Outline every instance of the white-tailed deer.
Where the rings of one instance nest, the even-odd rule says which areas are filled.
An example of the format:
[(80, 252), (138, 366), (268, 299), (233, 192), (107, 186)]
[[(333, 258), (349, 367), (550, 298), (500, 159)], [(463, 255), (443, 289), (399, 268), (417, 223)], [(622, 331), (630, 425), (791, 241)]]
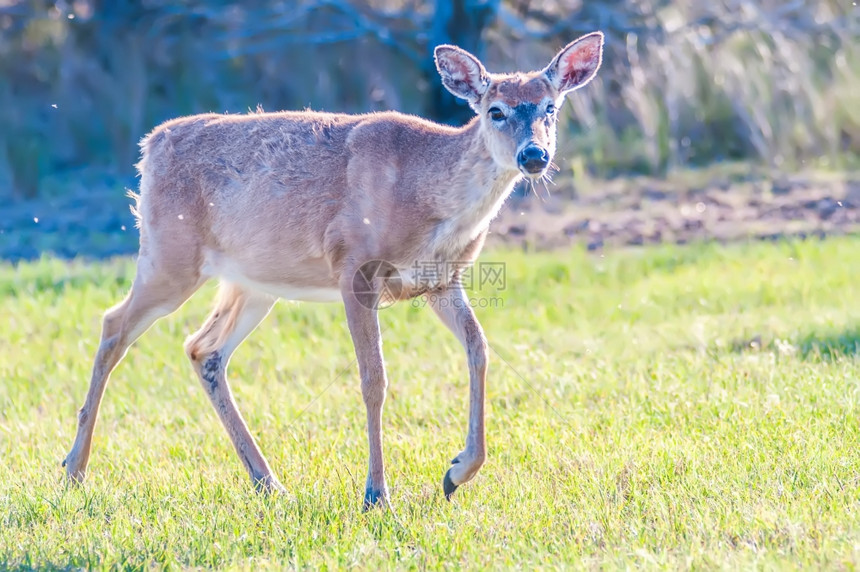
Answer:
[(305, 111), (235, 115), (206, 114), (176, 119), (160, 125), (142, 141), (141, 179), (136, 211), (141, 233), (136, 277), (126, 300), (107, 311), (85, 403), (79, 413), (76, 439), (64, 463), (69, 479), (84, 480), (99, 407), (109, 376), (130, 345), (158, 319), (176, 310), (208, 279), (218, 277), (221, 284), (216, 306), (201, 329), (186, 341), (185, 350), (254, 485), (265, 490), (283, 490), (238, 411), (225, 374), (231, 354), (268, 313), (278, 298), (309, 301), (343, 301), (356, 354), (367, 415), (369, 464), (364, 506), (389, 502), (383, 466), (381, 415), (387, 384), (375, 295), (384, 293), (402, 300), (432, 291), (435, 312), (466, 348), (470, 382), (469, 426), (464, 446), (442, 479), (445, 497), (474, 476), (485, 461), (484, 398), (488, 356), (487, 342), (457, 277), (461, 264), (429, 286), (410, 278), (410, 271), (424, 261), (475, 261), (492, 220), (520, 177), (542, 178), (555, 152), (557, 116), (566, 94), (590, 82), (601, 64), (603, 35), (596, 31), (569, 44), (540, 72), (491, 75), (473, 55), (453, 46), (437, 46), (434, 57), (445, 88), (469, 104), (478, 116), (460, 129), (441, 125), (395, 112), (351, 115)]

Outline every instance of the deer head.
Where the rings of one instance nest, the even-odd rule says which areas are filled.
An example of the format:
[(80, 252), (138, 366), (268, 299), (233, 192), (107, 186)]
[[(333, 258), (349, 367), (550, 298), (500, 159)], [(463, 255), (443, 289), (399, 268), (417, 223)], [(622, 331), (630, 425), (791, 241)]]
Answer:
[(558, 114), (567, 94), (589, 83), (599, 69), (602, 59), (603, 33), (595, 32), (578, 39), (564, 47), (543, 70), (524, 74), (490, 74), (475, 56), (455, 46), (442, 45), (435, 48), (435, 61), (445, 87), (454, 95), (467, 101), (479, 117), (485, 144), (495, 162), (504, 170), (517, 170), (527, 177), (537, 179), (544, 176), (555, 153)]

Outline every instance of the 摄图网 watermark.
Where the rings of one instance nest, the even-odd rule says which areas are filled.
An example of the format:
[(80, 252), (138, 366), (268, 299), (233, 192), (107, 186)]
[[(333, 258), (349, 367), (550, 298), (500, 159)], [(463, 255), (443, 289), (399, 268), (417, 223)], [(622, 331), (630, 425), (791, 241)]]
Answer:
[[(353, 276), (353, 292), (361, 304), (369, 308), (383, 309), (404, 298), (404, 288), (408, 285), (409, 290), (422, 293), (410, 299), (414, 308), (429, 305), (463, 304), (473, 308), (498, 308), (504, 306), (504, 300), (498, 293), (506, 290), (506, 267), (504, 262), (482, 261), (473, 264), (461, 261), (417, 261), (408, 269), (398, 269), (393, 263), (383, 260), (373, 260), (362, 264)], [(463, 298), (452, 298), (438, 294), (443, 284), (447, 289), (454, 288), (462, 289), (468, 295)]]

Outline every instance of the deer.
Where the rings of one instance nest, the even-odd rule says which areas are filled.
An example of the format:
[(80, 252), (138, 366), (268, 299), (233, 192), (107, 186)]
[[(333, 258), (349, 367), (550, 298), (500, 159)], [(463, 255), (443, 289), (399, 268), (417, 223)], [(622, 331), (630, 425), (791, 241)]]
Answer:
[[(163, 122), (142, 139), (138, 193), (130, 193), (140, 235), (135, 277), (125, 299), (106, 311), (85, 402), (78, 412), (75, 441), (63, 464), (68, 481), (79, 484), (85, 480), (98, 413), (110, 375), (133, 343), (159, 319), (176, 311), (209, 279), (220, 280), (214, 308), (200, 329), (185, 340), (184, 350), (254, 486), (264, 493), (285, 492), (239, 412), (227, 379), (227, 366), (234, 351), (268, 314), (278, 299), (342, 303), (354, 348), (366, 416), (369, 459), (362, 507), (391, 506), (383, 459), (382, 414), (388, 384), (378, 314), (382, 297), (404, 300), (431, 293), (434, 312), (465, 349), (469, 380), (468, 425), (464, 448), (453, 459), (442, 480), (442, 491), (449, 502), (456, 489), (474, 478), (486, 461), (485, 388), (489, 358), (489, 344), (459, 279), (463, 266), (474, 262), (483, 248), (490, 224), (520, 179), (538, 180), (545, 176), (555, 153), (559, 112), (568, 94), (590, 83), (602, 63), (603, 33), (594, 31), (564, 46), (543, 70), (529, 72), (490, 74), (476, 56), (451, 44), (434, 48), (435, 63), (445, 89), (465, 101), (477, 115), (460, 128), (393, 111), (358, 114), (294, 111), (191, 115)], [(426, 283), (409, 271), (420, 261), (458, 261), (457, 265)]]

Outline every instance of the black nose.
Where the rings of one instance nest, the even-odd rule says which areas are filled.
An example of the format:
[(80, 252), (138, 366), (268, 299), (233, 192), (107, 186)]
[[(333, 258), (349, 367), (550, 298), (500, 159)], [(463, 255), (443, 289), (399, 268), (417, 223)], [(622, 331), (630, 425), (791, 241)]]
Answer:
[(528, 145), (519, 153), (518, 160), (519, 165), (526, 171), (533, 174), (543, 171), (549, 163), (549, 155), (547, 151), (535, 145)]

